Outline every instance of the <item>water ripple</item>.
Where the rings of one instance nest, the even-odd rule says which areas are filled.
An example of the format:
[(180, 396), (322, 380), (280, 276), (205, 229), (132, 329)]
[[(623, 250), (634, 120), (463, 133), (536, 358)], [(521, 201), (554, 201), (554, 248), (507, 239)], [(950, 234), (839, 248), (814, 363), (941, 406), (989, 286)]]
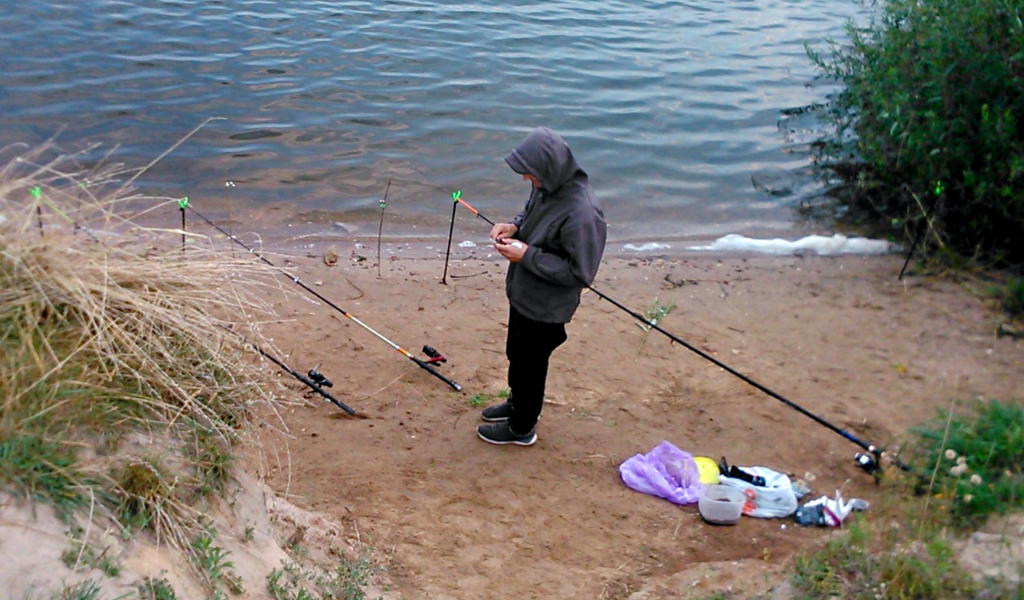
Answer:
[(63, 147), (98, 141), (117, 148), (114, 157), (134, 165), (146, 164), (210, 116), (221, 116), (154, 168), (139, 183), (154, 191), (259, 207), (291, 207), (280, 213), (327, 211), (345, 221), (352, 215), (370, 215), (387, 180), (396, 179), (391, 193), (409, 222), (443, 223), (448, 213), (442, 193), (419, 172), (475, 198), (475, 206), (498, 219), (517, 211), (526, 190), (500, 159), (533, 125), (544, 124), (562, 132), (591, 173), (616, 237), (679, 236), (741, 232), (752, 226), (781, 229), (794, 222), (791, 205), (752, 186), (752, 174), (806, 169), (809, 134), (787, 135), (780, 110), (821, 100), (827, 90), (807, 87), (815, 75), (803, 47), (841, 35), (844, 22), (862, 9), (847, 0), (578, 0), (478, 2), (272, 0), (98, 0), (88, 3), (39, 0), (12, 4), (0, 16), (0, 142), (40, 143), (59, 131)]

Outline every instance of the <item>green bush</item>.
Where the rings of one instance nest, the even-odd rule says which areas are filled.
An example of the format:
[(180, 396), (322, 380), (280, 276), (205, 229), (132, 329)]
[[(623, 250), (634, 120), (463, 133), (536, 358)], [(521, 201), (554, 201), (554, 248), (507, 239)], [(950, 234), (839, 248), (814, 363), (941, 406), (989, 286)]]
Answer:
[(816, 144), (817, 162), (845, 216), (894, 237), (911, 240), (924, 230), (926, 214), (930, 231), (922, 237), (923, 248), (942, 248), (964, 255), (1017, 265), (1024, 264), (1024, 121), (1024, 0), (878, 0), (876, 13), (867, 27), (847, 24), (848, 46), (832, 42), (828, 52), (807, 51), (825, 75), (844, 85), (843, 90), (833, 96), (822, 114), (826, 135)]
[(954, 524), (965, 526), (977, 525), (991, 514), (1002, 514), (1024, 505), (1024, 408), (1020, 404), (991, 401), (978, 403), (975, 414), (968, 416), (947, 415), (916, 431), (920, 436), (919, 459), (915, 461), (923, 472), (935, 475), (935, 489), (940, 499), (944, 501)]
[(1012, 316), (1020, 316), (1024, 315), (1024, 279), (1011, 279), (1000, 292), (1002, 304), (1005, 311)]

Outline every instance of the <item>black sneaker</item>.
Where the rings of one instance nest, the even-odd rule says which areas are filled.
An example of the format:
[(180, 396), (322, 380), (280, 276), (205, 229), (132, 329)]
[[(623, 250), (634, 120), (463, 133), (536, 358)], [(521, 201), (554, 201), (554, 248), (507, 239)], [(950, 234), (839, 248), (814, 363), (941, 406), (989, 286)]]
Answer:
[(508, 401), (485, 408), (481, 413), (481, 417), (484, 421), (491, 422), (501, 422), (506, 421), (510, 417), (514, 410), (513, 406)]
[(501, 445), (512, 444), (524, 446), (529, 446), (534, 444), (537, 440), (537, 436), (535, 430), (531, 429), (526, 435), (520, 435), (513, 432), (506, 421), (490, 425), (480, 425), (477, 430), (480, 438), (489, 443)]

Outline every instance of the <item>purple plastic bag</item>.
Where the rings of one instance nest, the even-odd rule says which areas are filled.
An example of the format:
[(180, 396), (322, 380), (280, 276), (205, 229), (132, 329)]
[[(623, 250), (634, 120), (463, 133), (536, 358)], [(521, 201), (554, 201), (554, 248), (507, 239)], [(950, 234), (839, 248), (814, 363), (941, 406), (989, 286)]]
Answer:
[(700, 482), (699, 471), (693, 456), (689, 453), (679, 449), (667, 441), (663, 441), (646, 455), (638, 454), (624, 461), (619, 468), (622, 480), (631, 489), (663, 498), (680, 505), (692, 504), (697, 502), (705, 485)]

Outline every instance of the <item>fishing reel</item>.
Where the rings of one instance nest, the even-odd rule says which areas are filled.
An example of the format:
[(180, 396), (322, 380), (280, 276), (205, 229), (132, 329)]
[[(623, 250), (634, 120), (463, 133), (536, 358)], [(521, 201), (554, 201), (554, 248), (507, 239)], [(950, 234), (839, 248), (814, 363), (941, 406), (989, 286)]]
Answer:
[(857, 467), (869, 474), (874, 475), (879, 470), (880, 466), (876, 455), (862, 452), (857, 452), (854, 457), (854, 461)]
[(333, 382), (332, 382), (315, 368), (309, 370), (307, 374), (308, 378), (313, 382), (319, 386), (329, 388), (333, 387)]
[[(883, 451), (872, 447), (866, 452), (859, 452), (854, 455), (854, 459), (855, 465), (873, 478), (875, 483), (879, 485), (885, 467), (880, 463), (883, 457)], [(895, 464), (906, 469), (906, 466), (896, 459)]]
[(430, 364), (438, 364), (447, 362), (447, 359), (443, 355), (430, 345), (423, 345), (422, 351), (429, 359), (423, 362)]

